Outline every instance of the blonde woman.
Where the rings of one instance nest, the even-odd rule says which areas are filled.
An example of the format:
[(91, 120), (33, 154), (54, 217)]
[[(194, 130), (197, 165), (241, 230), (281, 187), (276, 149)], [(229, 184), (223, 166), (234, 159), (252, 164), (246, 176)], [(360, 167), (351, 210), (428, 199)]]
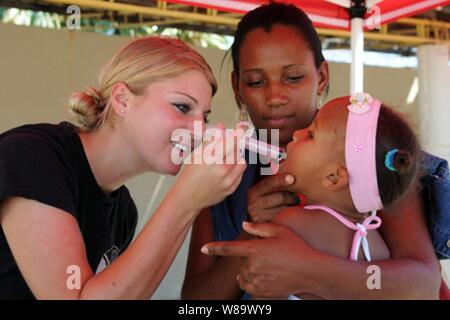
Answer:
[(235, 190), (241, 179), (246, 164), (184, 165), (175, 184), (135, 241), (131, 244), (137, 219), (137, 209), (124, 183), (132, 177), (148, 171), (176, 175), (181, 168), (171, 158), (173, 146), (184, 149), (172, 141), (172, 133), (177, 129), (185, 129), (193, 133), (194, 121), (204, 122), (210, 111), (211, 99), (216, 90), (216, 82), (210, 68), (201, 56), (179, 41), (150, 37), (133, 41), (118, 52), (102, 69), (99, 75), (99, 86), (70, 96), (71, 111), (78, 117), (79, 128), (69, 123), (26, 125), (0, 134), (0, 298), (19, 299), (146, 299), (152, 296), (184, 240), (187, 232), (200, 210), (220, 201)]

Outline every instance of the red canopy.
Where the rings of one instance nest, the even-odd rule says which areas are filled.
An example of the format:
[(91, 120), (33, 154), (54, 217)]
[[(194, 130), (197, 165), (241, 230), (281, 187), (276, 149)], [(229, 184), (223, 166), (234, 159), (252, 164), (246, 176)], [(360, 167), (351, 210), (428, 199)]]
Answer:
[[(323, 27), (327, 28), (349, 30), (350, 28), (350, 16), (348, 10), (343, 6), (350, 6), (350, 0), (295, 0), (291, 1), (278, 1), (282, 2), (294, 4), (306, 12), (316, 27)], [(450, 0), (366, 0), (366, 4), (369, 8), (376, 5), (379, 10), (380, 16), (379, 22), (383, 24), (391, 22), (401, 18), (418, 14), (422, 12), (430, 10), (438, 6), (442, 6), (450, 4)], [(167, 1), (201, 7), (219, 9), (217, 10), (241, 13), (245, 13), (263, 4), (268, 3), (268, 0), (173, 0)], [(366, 14), (366, 18), (375, 13), (375, 11), (370, 11)]]
[[(364, 27), (372, 29), (379, 25), (391, 22), (401, 18), (418, 14), (422, 12), (430, 10), (438, 6), (442, 6), (450, 4), (450, 0), (369, 0), (361, 1), (355, 0), (293, 0), (291, 1), (278, 1), (294, 4), (305, 11), (316, 27), (347, 30), (351, 30), (351, 44), (352, 58), (350, 76), (350, 81), (351, 93), (363, 92), (363, 82)], [(168, 2), (178, 3), (239, 13), (245, 13), (263, 4), (268, 3), (268, 0), (169, 0)], [(353, 18), (348, 9), (353, 4), (360, 5), (364, 2), (368, 10), (363, 19), (362, 14), (366, 11), (362, 10), (353, 10)]]

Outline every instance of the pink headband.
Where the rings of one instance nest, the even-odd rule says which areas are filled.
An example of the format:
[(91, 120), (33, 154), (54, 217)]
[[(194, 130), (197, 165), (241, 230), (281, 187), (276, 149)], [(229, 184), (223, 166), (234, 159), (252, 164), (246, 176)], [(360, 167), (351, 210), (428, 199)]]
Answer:
[(353, 202), (357, 210), (362, 213), (371, 212), (373, 213), (383, 208), (378, 189), (376, 163), (376, 137), (378, 118), (381, 102), (364, 93), (357, 93), (351, 96), (348, 108), (349, 112), (346, 131), (345, 158), (347, 169), (349, 173), (349, 179), (350, 191)]

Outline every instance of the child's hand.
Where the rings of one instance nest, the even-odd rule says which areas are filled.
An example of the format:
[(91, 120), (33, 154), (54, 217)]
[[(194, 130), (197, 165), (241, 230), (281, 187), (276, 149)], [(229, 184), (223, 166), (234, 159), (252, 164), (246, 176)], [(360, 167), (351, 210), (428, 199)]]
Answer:
[(289, 174), (269, 176), (257, 184), (250, 188), (247, 194), (247, 210), (252, 222), (266, 222), (271, 220), (281, 210), (289, 206), (299, 204), (299, 199), (295, 194), (282, 190), (295, 183), (295, 177)]

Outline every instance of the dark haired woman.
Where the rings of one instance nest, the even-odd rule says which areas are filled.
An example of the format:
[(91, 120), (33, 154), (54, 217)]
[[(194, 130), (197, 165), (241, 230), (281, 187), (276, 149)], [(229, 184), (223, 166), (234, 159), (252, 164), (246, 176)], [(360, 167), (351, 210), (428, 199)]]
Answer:
[[(383, 223), (380, 231), (389, 248), (392, 260), (376, 261), (381, 270), (382, 290), (368, 290), (367, 285), (369, 263), (365, 262), (355, 262), (325, 254), (314, 249), (285, 226), (268, 223), (282, 209), (298, 203), (297, 197), (285, 190), (294, 183), (294, 177), (290, 175), (260, 177), (258, 165), (249, 165), (236, 192), (217, 205), (204, 210), (197, 218), (193, 228), (190, 253), (182, 297), (193, 299), (236, 299), (242, 297), (242, 290), (259, 297), (285, 297), (294, 293), (305, 292), (330, 299), (342, 298), (353, 299), (424, 299), (437, 298), (440, 282), (438, 265), (432, 246), (423, 214), (422, 204), (417, 192), (413, 191), (391, 212), (380, 213)], [(285, 146), (290, 142), (294, 131), (309, 126), (316, 114), (319, 102), (326, 91), (329, 79), (328, 65), (322, 54), (320, 40), (309, 18), (295, 6), (271, 2), (246, 14), (239, 24), (232, 49), (233, 67), (232, 79), (234, 92), (242, 112), (247, 111), (256, 127), (260, 129), (279, 129), (280, 144)], [(260, 239), (212, 245), (207, 252), (223, 256), (206, 255), (200, 252), (203, 245), (211, 241), (246, 240), (250, 236), (242, 230), (242, 222), (246, 219), (259, 224), (253, 224), (245, 231), (266, 239)]]

